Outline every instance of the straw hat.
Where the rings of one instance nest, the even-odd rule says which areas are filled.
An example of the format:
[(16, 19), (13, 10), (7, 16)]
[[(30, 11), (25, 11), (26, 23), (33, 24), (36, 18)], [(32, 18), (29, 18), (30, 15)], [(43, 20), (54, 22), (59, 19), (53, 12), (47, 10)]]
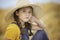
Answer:
[(30, 6), (33, 8), (34, 15), (35, 15), (39, 20), (42, 15), (41, 16), (42, 12), (41, 14), (42, 11), (40, 10), (42, 10), (39, 5), (35, 4), (31, 4), (28, 0), (21, 0), (19, 1), (18, 1), (15, 7), (10, 10), (10, 11), (6, 13), (5, 17), (5, 21), (8, 22), (13, 22), (14, 21), (13, 17), (12, 13), (13, 15), (13, 12), (19, 8)]

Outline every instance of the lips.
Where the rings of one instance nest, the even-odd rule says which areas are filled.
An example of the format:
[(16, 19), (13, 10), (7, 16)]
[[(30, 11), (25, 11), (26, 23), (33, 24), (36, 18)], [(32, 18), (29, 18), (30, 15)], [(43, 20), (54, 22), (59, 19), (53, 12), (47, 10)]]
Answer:
[(26, 17), (27, 20), (29, 17)]

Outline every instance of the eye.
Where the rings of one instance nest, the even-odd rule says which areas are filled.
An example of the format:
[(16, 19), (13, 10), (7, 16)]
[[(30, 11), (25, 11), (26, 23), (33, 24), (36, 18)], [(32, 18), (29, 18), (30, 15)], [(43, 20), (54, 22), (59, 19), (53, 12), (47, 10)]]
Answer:
[(22, 12), (26, 12), (24, 9)]
[(27, 12), (30, 13), (32, 13), (32, 11)]

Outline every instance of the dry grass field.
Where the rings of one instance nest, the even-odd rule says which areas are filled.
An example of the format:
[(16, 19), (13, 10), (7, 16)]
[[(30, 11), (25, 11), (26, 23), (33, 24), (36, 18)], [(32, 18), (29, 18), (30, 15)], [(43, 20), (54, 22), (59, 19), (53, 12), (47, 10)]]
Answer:
[[(50, 3), (46, 4), (41, 4), (43, 5), (38, 4), (40, 7), (41, 5), (42, 10), (44, 11), (44, 15), (41, 19), (45, 22), (46, 26), (46, 30), (49, 38), (51, 40), (60, 40), (60, 5), (59, 4), (55, 4), (54, 2), (54, 4)], [(6, 12), (10, 11), (9, 10), (9, 9), (4, 10), (0, 9), (0, 40), (3, 40), (4, 33), (6, 28), (6, 25), (4, 19)]]

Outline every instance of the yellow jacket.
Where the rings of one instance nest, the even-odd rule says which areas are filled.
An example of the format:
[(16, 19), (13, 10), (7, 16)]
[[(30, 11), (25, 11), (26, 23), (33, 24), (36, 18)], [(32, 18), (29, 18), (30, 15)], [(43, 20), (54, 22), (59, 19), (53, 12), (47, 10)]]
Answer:
[(21, 34), (19, 27), (15, 24), (10, 24), (10, 26), (9, 24), (5, 33), (5, 37), (4, 35), (5, 39), (6, 40), (20, 40), (20, 32)]

